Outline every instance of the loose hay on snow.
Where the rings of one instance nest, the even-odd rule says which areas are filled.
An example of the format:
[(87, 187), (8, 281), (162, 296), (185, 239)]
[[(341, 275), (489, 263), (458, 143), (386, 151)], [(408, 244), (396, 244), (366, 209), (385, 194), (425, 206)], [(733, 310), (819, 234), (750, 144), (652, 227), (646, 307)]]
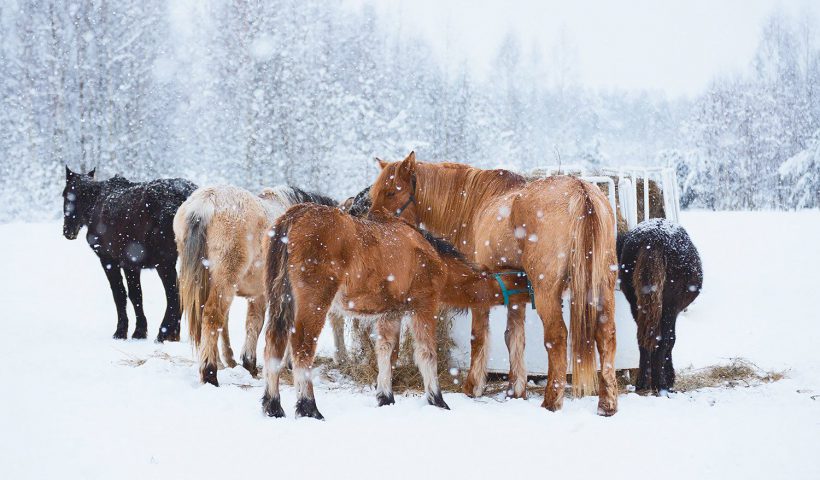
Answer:
[(699, 369), (688, 368), (678, 372), (675, 384), (675, 390), (683, 392), (712, 387), (724, 387), (733, 388), (741, 386), (745, 387), (778, 381), (785, 377), (785, 371), (765, 371), (747, 359), (739, 358), (731, 358), (729, 364), (712, 366)]

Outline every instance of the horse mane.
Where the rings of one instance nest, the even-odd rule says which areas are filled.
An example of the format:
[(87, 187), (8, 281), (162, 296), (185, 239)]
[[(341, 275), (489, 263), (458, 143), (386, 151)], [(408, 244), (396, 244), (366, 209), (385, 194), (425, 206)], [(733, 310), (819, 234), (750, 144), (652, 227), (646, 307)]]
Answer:
[(445, 238), (454, 245), (461, 245), (469, 237), (468, 229), (461, 226), (464, 219), (474, 218), (477, 210), (484, 207), (489, 200), (510, 190), (523, 186), (527, 181), (522, 175), (506, 170), (484, 170), (458, 163), (419, 163), (415, 166), (418, 186), (416, 193), (419, 220), (423, 223), (436, 226), (435, 230), (447, 233)]
[(117, 174), (112, 177), (102, 182), (107, 186), (114, 187), (129, 187), (137, 184), (118, 174)]
[(436, 236), (425, 230), (419, 229), (419, 231), (423, 236), (434, 248), (440, 256), (448, 257), (467, 263), (469, 263), (463, 254), (451, 243), (442, 238)]
[(330, 206), (334, 207), (338, 205), (337, 201), (327, 196), (318, 193), (305, 191), (297, 187), (291, 186), (289, 185), (287, 189), (282, 189), (281, 193), (287, 197), (287, 198), (293, 205), (303, 203), (313, 203), (321, 205)]

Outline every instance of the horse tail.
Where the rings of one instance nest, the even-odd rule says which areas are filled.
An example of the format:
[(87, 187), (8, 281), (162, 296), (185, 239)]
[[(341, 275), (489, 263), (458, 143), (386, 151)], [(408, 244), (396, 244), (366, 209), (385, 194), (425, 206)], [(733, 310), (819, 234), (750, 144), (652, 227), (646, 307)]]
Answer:
[(570, 335), (573, 393), (577, 397), (596, 393), (598, 380), (595, 351), (595, 335), (599, 317), (602, 313), (604, 296), (608, 290), (614, 290), (614, 274), (610, 266), (616, 265), (613, 217), (611, 207), (604, 196), (595, 191), (596, 187), (586, 182), (578, 180), (579, 187), (570, 199), (570, 212), (572, 216), (570, 222), (571, 247), (568, 259), (568, 279), (571, 296), (570, 319)]
[(178, 243), (180, 262), (179, 282), (181, 310), (187, 315), (190, 338), (196, 348), (201, 344), (201, 328), (204, 305), (207, 298), (209, 286), (209, 280), (207, 252), (207, 228), (213, 216), (214, 211), (213, 206), (207, 199), (200, 196), (194, 196), (183, 204), (176, 216), (174, 224)]
[(290, 209), (276, 221), (267, 258), (266, 290), (269, 310), (268, 343), (274, 338), (282, 339), (287, 337), (294, 324), (294, 299), (288, 271), (289, 254), (288, 249), (289, 240), (288, 235), (293, 222), (307, 204), (301, 204)]
[(638, 339), (641, 347), (652, 351), (658, 343), (659, 330), (663, 306), (663, 291), (666, 280), (666, 260), (665, 255), (661, 248), (650, 244), (645, 248), (641, 248), (638, 253), (634, 269), (632, 273), (633, 283), (637, 300), (637, 316), (636, 321), (638, 329)]

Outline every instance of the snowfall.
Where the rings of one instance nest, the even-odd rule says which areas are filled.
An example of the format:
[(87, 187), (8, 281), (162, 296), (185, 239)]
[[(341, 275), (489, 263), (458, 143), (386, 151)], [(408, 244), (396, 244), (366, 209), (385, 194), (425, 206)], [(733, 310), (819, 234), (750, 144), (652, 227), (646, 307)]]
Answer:
[[(294, 393), (290, 385), (283, 388), (284, 420), (264, 417), (260, 405), (263, 383), (239, 367), (219, 371), (220, 388), (200, 385), (189, 342), (157, 344), (150, 340), (112, 340), (116, 315), (107, 282), (93, 253), (83, 240), (65, 241), (58, 223), (0, 225), (0, 251), (6, 252), (0, 283), (0, 326), (6, 341), (0, 364), (0, 469), (2, 478), (291, 478), (337, 477), (342, 478), (637, 478), (820, 478), (820, 316), (818, 311), (820, 256), (820, 212), (685, 212), (681, 219), (702, 254), (705, 276), (703, 293), (678, 321), (678, 339), (674, 352), (677, 369), (728, 363), (732, 357), (744, 357), (766, 370), (785, 371), (785, 380), (749, 386), (708, 388), (662, 398), (631, 393), (619, 397), (619, 413), (610, 419), (596, 416), (596, 398), (568, 399), (559, 413), (542, 410), (538, 394), (526, 400), (505, 400), (502, 395), (472, 399), (457, 393), (445, 393), (450, 412), (428, 406), (418, 393), (398, 395), (394, 406), (378, 408), (371, 388), (317, 379), (317, 402), (327, 421), (293, 418)], [(150, 336), (155, 336), (166, 304), (155, 272), (142, 274)], [(237, 352), (243, 343), (245, 302), (239, 298), (232, 307), (230, 333)], [(332, 346), (327, 330), (321, 340), (321, 354), (331, 356)], [(503, 334), (504, 323), (492, 323), (493, 336)], [(542, 348), (539, 340), (530, 338), (528, 348)]]

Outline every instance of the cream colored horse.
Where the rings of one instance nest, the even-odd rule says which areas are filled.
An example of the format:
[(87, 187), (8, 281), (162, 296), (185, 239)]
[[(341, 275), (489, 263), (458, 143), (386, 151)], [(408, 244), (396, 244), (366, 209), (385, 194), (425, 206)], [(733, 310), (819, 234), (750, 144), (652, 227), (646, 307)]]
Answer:
[[(328, 198), (287, 186), (265, 189), (259, 196), (239, 187), (225, 185), (199, 188), (182, 204), (175, 216), (173, 225), (181, 264), (179, 278), (181, 305), (188, 319), (190, 337), (197, 350), (202, 382), (218, 385), (216, 373), (219, 365), (218, 338), (222, 339), (222, 353), (225, 364), (229, 367), (236, 366), (228, 333), (228, 312), (234, 297), (238, 295), (247, 299), (246, 338), (242, 355), (243, 366), (253, 375), (257, 376), (256, 353), (257, 341), (263, 325), (266, 305), (264, 269), (273, 222), (294, 204), (309, 202), (336, 206), (335, 202)], [(343, 343), (338, 343), (343, 334), (341, 319), (334, 319), (333, 323), (338, 347), (344, 349)]]

